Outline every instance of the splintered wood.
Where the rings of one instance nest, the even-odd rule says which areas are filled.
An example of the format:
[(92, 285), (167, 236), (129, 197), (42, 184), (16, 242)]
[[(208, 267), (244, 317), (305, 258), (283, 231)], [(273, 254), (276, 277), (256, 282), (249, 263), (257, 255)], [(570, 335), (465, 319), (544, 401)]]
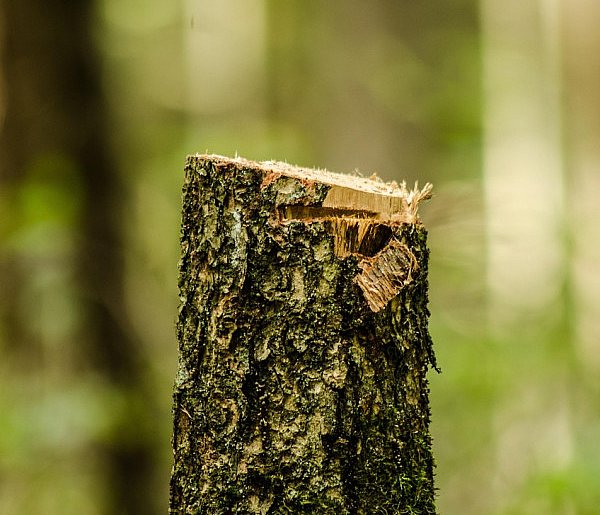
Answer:
[(345, 208), (375, 213), (374, 218), (399, 222), (412, 223), (418, 223), (418, 207), (420, 202), (431, 197), (432, 184), (428, 183), (420, 190), (416, 182), (414, 189), (409, 190), (403, 181), (399, 186), (394, 182), (388, 184), (371, 179), (349, 177), (353, 179), (361, 179), (355, 181), (352, 186), (333, 185), (323, 203), (323, 207)]
[[(421, 189), (416, 182), (413, 189), (409, 189), (405, 183), (385, 183), (374, 176), (370, 178), (340, 174), (327, 171), (295, 167), (285, 163), (271, 162), (256, 163), (237, 158), (235, 162), (241, 166), (248, 165), (265, 173), (261, 189), (278, 184), (275, 218), (281, 223), (300, 221), (307, 223), (321, 222), (333, 238), (333, 249), (336, 256), (342, 259), (352, 255), (358, 258), (361, 271), (355, 279), (372, 311), (378, 312), (412, 280), (412, 274), (417, 268), (417, 261), (409, 248), (394, 237), (392, 227), (404, 224), (419, 224), (418, 209), (420, 202), (431, 197), (432, 184), (428, 183)], [(326, 194), (319, 202), (315, 201), (317, 185), (325, 186)], [(228, 159), (208, 155), (212, 159)]]
[(359, 263), (362, 272), (356, 276), (355, 280), (363, 292), (366, 301), (373, 312), (377, 312), (384, 308), (390, 300), (400, 292), (402, 288), (412, 281), (412, 273), (417, 270), (418, 265), (415, 256), (405, 244), (392, 239), (383, 250), (373, 258), (366, 258)]
[(408, 247), (391, 236), (390, 225), (401, 223), (418, 224), (418, 206), (421, 201), (430, 198), (432, 185), (428, 183), (421, 190), (416, 183), (414, 189), (409, 190), (404, 182), (399, 185), (395, 183), (386, 184), (378, 180), (334, 174), (327, 172), (319, 173), (311, 171), (311, 179), (328, 182), (331, 186), (325, 199), (320, 207), (298, 206), (285, 206), (281, 213), (286, 220), (323, 220), (334, 239), (334, 251), (337, 257), (343, 258), (353, 254), (360, 257), (359, 265), (362, 271), (355, 279), (372, 311), (377, 313), (408, 284), (412, 281), (412, 274), (418, 267), (416, 259)]

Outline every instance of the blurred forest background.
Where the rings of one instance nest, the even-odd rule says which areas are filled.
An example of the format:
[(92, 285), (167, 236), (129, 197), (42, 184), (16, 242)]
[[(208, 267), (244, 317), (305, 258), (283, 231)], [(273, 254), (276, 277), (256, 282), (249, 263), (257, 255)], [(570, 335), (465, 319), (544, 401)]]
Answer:
[(442, 514), (596, 514), (600, 505), (600, 78), (600, 2), (593, 0), (284, 1), (264, 0), (0, 0), (0, 513), (57, 515), (166, 514), (171, 460), (171, 391), (178, 359), (175, 332), (180, 193), (184, 155), (205, 151), (259, 160), (274, 159), (346, 172), (378, 173), (384, 180), (433, 181), (436, 195), (422, 211), (431, 235), (431, 329), (443, 374), (430, 373), (439, 507)]

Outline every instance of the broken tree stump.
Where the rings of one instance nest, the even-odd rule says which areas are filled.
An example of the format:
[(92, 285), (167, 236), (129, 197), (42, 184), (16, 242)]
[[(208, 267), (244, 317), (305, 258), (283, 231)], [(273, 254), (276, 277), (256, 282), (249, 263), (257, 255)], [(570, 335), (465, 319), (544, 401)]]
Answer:
[(184, 183), (179, 289), (181, 302), (178, 324), (179, 366), (174, 395), (174, 464), (171, 482), (170, 514), (352, 514), (435, 513), (427, 371), (436, 364), (428, 331), (426, 232), (416, 215), (419, 201), (429, 196), (430, 186), (413, 190), (375, 180), (292, 167), (281, 163), (260, 163), (209, 155), (189, 156)]

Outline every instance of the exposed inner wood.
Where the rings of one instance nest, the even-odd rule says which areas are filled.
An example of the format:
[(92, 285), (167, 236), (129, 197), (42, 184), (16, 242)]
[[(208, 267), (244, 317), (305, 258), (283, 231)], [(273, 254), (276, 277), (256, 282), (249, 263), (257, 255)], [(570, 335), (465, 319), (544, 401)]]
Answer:
[(367, 219), (360, 219), (344, 217), (337, 217), (324, 220), (324, 224), (329, 233), (333, 235), (334, 241), (334, 252), (337, 257), (343, 258), (351, 254), (356, 254), (362, 257), (366, 257), (373, 256), (387, 245), (390, 240), (392, 232), (389, 225), (377, 222)]
[(359, 219), (378, 219), (381, 214), (375, 211), (337, 207), (321, 207), (297, 205), (286, 205), (278, 209), (278, 218), (285, 220), (314, 219), (322, 219), (338, 217), (339, 218), (343, 217)]
[(382, 251), (373, 258), (367, 258), (359, 262), (362, 272), (356, 276), (355, 280), (363, 292), (364, 296), (372, 311), (377, 312), (384, 308), (390, 300), (396, 296), (402, 288), (413, 281), (412, 273), (418, 269), (417, 260), (406, 244), (393, 239)]
[[(356, 183), (354, 187), (332, 185), (323, 203), (324, 208), (330, 207), (350, 209), (377, 213), (376, 217), (385, 220), (392, 220), (396, 219), (410, 223), (417, 223), (418, 204), (424, 197), (416, 184), (414, 190), (409, 191), (404, 183), (394, 189), (390, 186), (391, 192), (374, 192), (356, 188), (365, 185), (362, 181)], [(426, 197), (430, 192), (430, 186), (427, 184), (425, 193)]]

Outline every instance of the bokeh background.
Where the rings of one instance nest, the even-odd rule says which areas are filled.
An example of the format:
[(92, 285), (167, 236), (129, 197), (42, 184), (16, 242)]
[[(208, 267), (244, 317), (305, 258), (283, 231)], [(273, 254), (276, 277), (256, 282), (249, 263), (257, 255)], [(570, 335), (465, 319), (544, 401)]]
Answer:
[(182, 169), (186, 154), (205, 151), (259, 160), (272, 159), (395, 180), (434, 182), (436, 196), (422, 210), (431, 245), (431, 329), (442, 374), (430, 373), (439, 508), (442, 514), (597, 514), (600, 506), (600, 28), (600, 3), (595, 0), (280, 1), (272, 0), (0, 0), (0, 514), (90, 515), (167, 513), (170, 466), (171, 391), (176, 369), (177, 260)]

